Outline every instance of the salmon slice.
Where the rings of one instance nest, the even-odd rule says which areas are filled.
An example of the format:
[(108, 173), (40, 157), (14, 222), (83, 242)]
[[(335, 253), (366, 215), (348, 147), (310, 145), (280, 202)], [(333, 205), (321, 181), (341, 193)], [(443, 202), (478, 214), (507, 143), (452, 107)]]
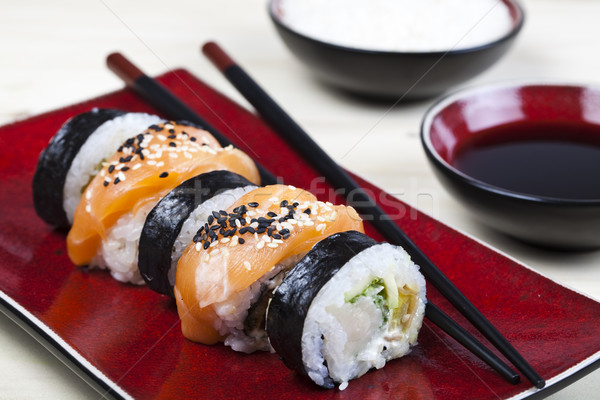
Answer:
[(127, 140), (109, 160), (105, 162), (99, 174), (91, 181), (75, 211), (73, 224), (67, 238), (67, 248), (70, 259), (77, 265), (88, 265), (98, 251), (100, 243), (106, 236), (107, 230), (123, 215), (128, 212), (134, 212), (151, 202), (155, 203), (172, 189), (184, 181), (196, 175), (213, 170), (224, 169), (240, 174), (256, 184), (261, 181), (255, 164), (245, 153), (230, 146), (222, 148), (213, 136), (207, 131), (181, 123), (168, 122), (150, 127), (146, 131)]
[(306, 253), (319, 241), (337, 232), (352, 230), (364, 232), (361, 218), (352, 207), (320, 202), (311, 192), (284, 185), (272, 185), (255, 189), (243, 196), (227, 210), (213, 212), (214, 218), (197, 232), (195, 239), (185, 250), (177, 265), (175, 295), (184, 336), (191, 340), (207, 344), (213, 344), (224, 339), (226, 335), (219, 320), (217, 309), (223, 309), (223, 304), (241, 293), (251, 285), (285, 260)]

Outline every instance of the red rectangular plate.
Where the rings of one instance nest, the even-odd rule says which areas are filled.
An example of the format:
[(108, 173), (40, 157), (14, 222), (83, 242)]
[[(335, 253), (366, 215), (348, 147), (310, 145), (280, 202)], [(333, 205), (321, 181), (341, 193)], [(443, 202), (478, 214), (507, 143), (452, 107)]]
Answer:
[[(367, 182), (361, 182), (414, 240), (513, 344), (549, 383), (546, 389), (537, 392), (526, 380), (515, 386), (508, 383), (426, 320), (413, 353), (351, 382), (346, 390), (323, 390), (286, 368), (275, 354), (263, 353), (249, 355), (237, 353), (221, 345), (207, 346), (191, 343), (182, 337), (176, 310), (172, 301), (147, 289), (116, 282), (105, 272), (87, 270), (73, 266), (66, 255), (65, 233), (52, 230), (37, 217), (32, 206), (31, 182), (38, 156), (50, 138), (68, 118), (95, 107), (109, 107), (132, 111), (157, 112), (127, 89), (0, 128), (0, 178), (2, 182), (0, 198), (0, 298), (2, 305), (33, 329), (115, 397), (144, 399), (235, 398), (329, 399), (333, 398), (476, 399), (541, 398), (595, 369), (600, 357), (600, 303), (567, 289), (468, 237), (415, 210)], [(322, 200), (343, 202), (304, 160), (257, 117), (232, 102), (184, 70), (175, 70), (157, 78), (243, 150), (287, 183), (313, 191)], [(428, 296), (464, 326), (470, 327), (433, 288), (428, 287)], [(382, 238), (368, 225), (367, 232), (378, 240)], [(468, 329), (486, 343), (473, 328)]]

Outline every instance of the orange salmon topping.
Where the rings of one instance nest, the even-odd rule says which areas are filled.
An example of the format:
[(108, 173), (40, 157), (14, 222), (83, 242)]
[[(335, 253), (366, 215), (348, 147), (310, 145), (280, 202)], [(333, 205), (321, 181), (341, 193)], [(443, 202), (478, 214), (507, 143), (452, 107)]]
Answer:
[(67, 238), (67, 247), (70, 258), (77, 265), (89, 264), (96, 254), (102, 239), (106, 237), (107, 230), (125, 213), (136, 211), (146, 204), (155, 203), (172, 189), (184, 181), (199, 174), (213, 170), (226, 169), (239, 174), (256, 184), (260, 180), (255, 164), (246, 154), (230, 146), (222, 148), (213, 136), (208, 132), (189, 125), (171, 122), (167, 122), (159, 125), (153, 125), (146, 131), (128, 139), (109, 160), (104, 163), (102, 169), (87, 187), (76, 210), (72, 227)]
[(287, 258), (303, 254), (308, 251), (319, 241), (335, 233), (350, 230), (364, 231), (361, 218), (353, 208), (319, 201), (310, 192), (285, 185), (273, 185), (256, 189), (246, 194), (227, 210), (215, 211), (206, 224), (198, 231), (193, 241), (185, 250), (177, 265), (175, 292), (183, 333), (188, 339), (208, 344), (213, 342), (223, 333), (218, 330), (218, 316), (215, 310), (244, 290)]

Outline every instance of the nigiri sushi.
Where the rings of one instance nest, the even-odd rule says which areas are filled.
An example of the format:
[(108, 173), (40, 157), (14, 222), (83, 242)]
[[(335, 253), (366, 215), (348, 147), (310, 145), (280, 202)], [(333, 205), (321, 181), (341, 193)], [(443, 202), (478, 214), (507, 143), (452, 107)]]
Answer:
[(425, 312), (426, 296), (425, 279), (406, 251), (400, 247), (378, 242), (361, 233), (348, 231), (333, 235), (316, 244), (284, 278), (273, 294), (267, 313), (267, 330), (270, 342), (287, 367), (303, 374), (322, 387), (331, 388), (336, 384), (343, 390), (351, 379), (358, 378), (373, 368), (382, 368), (389, 360), (404, 356), (416, 342)]
[(226, 169), (237, 173), (258, 184), (260, 178), (255, 163), (243, 152), (230, 146), (222, 148), (211, 134), (188, 123), (170, 121), (151, 126), (145, 131), (127, 139), (107, 161), (103, 163), (103, 167), (86, 188), (74, 214), (73, 224), (67, 236), (67, 249), (70, 258), (75, 265), (86, 265), (108, 268), (115, 279), (139, 284), (144, 283), (137, 267), (137, 251), (139, 238), (146, 216), (157, 202), (172, 189), (182, 182), (196, 175), (213, 170)]
[(246, 193), (256, 188), (254, 184), (238, 174), (228, 171), (219, 170), (201, 174), (184, 182), (175, 188), (159, 201), (147, 216), (141, 234), (139, 244), (138, 265), (142, 277), (145, 281), (149, 288), (159, 293), (173, 297), (173, 288), (175, 284), (175, 274), (177, 262), (186, 246), (191, 242), (198, 229), (214, 218), (211, 211), (227, 208), (240, 197)]
[(362, 220), (353, 208), (317, 201), (316, 197), (307, 191), (284, 185), (270, 185), (250, 191), (225, 210), (215, 210), (212, 217), (196, 234), (193, 241), (184, 251), (177, 265), (175, 291), (175, 298), (184, 336), (190, 340), (206, 344), (212, 344), (222, 341), (236, 351), (251, 352), (258, 350), (271, 350), (264, 327), (265, 312), (270, 292), (277, 286), (286, 271), (320, 240), (334, 233), (350, 230), (363, 231)]
[(72, 223), (75, 209), (86, 186), (99, 171), (103, 162), (111, 156), (123, 141), (151, 125), (160, 123), (162, 119), (157, 116), (143, 113), (126, 112), (113, 109), (94, 109), (77, 115), (67, 121), (51, 139), (48, 145), (40, 155), (32, 183), (34, 205), (37, 213), (45, 222), (58, 228), (68, 228)]

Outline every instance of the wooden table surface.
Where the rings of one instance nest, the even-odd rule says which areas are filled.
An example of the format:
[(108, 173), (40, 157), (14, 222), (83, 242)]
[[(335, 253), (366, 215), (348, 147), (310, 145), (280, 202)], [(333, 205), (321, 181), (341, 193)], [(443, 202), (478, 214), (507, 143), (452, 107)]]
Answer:
[[(393, 102), (372, 103), (345, 96), (320, 84), (287, 50), (277, 36), (267, 14), (266, 0), (195, 1), (170, 0), (166, 2), (100, 0), (96, 1), (27, 0), (20, 2), (4, 1), (0, 17), (0, 123), (7, 123), (121, 88), (123, 84), (105, 66), (105, 56), (113, 51), (121, 51), (151, 75), (159, 74), (171, 68), (184, 67), (241, 104), (251, 108), (199, 52), (200, 44), (215, 39), (231, 53), (314, 138), (341, 164), (438, 219), (487, 243), (545, 275), (600, 300), (600, 252), (570, 253), (549, 252), (523, 245), (481, 226), (440, 186), (428, 164), (418, 138), (418, 129), (423, 114), (433, 100), (393, 106)], [(568, 82), (600, 83), (600, 54), (598, 50), (600, 3), (587, 0), (522, 0), (527, 16), (524, 28), (511, 51), (492, 68), (464, 85), (469, 86), (514, 79), (556, 79)], [(8, 318), (0, 313), (0, 399), (64, 399), (99, 398), (98, 394)], [(600, 395), (600, 370), (550, 397), (554, 399), (597, 399)]]

